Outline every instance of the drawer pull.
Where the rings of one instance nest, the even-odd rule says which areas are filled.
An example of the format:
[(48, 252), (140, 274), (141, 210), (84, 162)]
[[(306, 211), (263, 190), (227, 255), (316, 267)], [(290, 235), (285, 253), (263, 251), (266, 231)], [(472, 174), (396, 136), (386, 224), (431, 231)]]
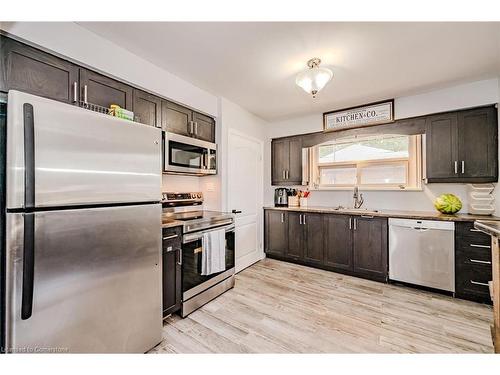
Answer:
[(163, 240), (168, 240), (173, 239), (178, 237), (178, 234), (174, 234), (170, 235), (163, 237)]
[(473, 259), (469, 259), (470, 261), (470, 262), (474, 263), (487, 264), (491, 265), (493, 263), (490, 261), (485, 261)]
[(475, 285), (479, 285), (489, 287), (489, 284), (488, 283), (484, 283), (471, 280), (470, 279), (470, 283)]
[(471, 228), (470, 231), (473, 232), (483, 232), (481, 230), (473, 228)]
[(490, 248), (492, 247), (489, 245), (484, 245), (470, 244), (470, 247), (483, 248), (491, 249)]

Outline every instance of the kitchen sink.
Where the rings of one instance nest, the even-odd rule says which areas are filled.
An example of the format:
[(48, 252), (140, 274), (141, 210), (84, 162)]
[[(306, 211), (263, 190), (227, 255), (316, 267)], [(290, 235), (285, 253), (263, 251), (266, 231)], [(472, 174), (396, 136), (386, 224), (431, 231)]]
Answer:
[(340, 206), (334, 208), (335, 211), (350, 212), (356, 212), (369, 214), (372, 213), (378, 213), (379, 211), (366, 208), (351, 208)]

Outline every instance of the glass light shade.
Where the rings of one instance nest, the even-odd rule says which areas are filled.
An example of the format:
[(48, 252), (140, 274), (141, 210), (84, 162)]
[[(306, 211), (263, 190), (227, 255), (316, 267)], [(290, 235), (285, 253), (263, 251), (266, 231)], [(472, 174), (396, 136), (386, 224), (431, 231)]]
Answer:
[(332, 71), (326, 68), (322, 68), (317, 66), (298, 74), (296, 78), (296, 84), (308, 93), (313, 95), (313, 97), (332, 79), (333, 75)]

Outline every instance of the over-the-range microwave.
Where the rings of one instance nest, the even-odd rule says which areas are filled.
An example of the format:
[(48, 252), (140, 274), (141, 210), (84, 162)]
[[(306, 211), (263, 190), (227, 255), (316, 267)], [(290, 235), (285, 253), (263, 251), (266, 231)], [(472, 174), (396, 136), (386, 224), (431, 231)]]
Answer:
[(216, 157), (217, 155), (217, 145), (214, 143), (177, 134), (169, 132), (163, 132), (163, 172), (169, 174), (206, 175), (212, 175), (217, 173)]

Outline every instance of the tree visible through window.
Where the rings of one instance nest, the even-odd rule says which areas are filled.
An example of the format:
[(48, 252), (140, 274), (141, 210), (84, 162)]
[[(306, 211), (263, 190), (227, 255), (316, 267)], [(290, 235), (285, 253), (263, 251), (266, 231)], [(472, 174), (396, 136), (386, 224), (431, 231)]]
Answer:
[(337, 187), (363, 186), (377, 188), (398, 188), (402, 189), (419, 187), (420, 177), (420, 161), (421, 157), (420, 136), (396, 135), (383, 135), (374, 137), (343, 140), (323, 144), (315, 147), (315, 156), (313, 160), (314, 168), (313, 167), (315, 185), (320, 188)]

